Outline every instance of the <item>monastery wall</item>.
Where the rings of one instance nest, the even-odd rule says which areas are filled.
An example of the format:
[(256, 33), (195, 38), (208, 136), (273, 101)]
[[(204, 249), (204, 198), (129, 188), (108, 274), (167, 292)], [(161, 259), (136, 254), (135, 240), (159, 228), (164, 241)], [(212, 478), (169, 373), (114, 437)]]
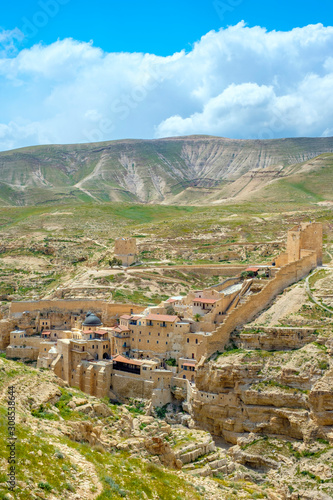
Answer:
[(115, 394), (121, 398), (138, 398), (151, 399), (154, 386), (153, 380), (145, 380), (139, 375), (131, 374), (127, 376), (124, 371), (124, 374), (113, 373), (111, 377), (111, 382), (112, 390)]
[(256, 294), (249, 296), (245, 302), (234, 309), (227, 315), (223, 324), (214, 331), (208, 342), (208, 347), (206, 356), (208, 357), (217, 351), (222, 351), (229, 338), (231, 332), (238, 327), (250, 321), (264, 308), (270, 303), (273, 298), (293, 283), (303, 278), (313, 269), (317, 267), (317, 260), (316, 251), (299, 260), (290, 263), (280, 269), (276, 274), (274, 278), (267, 283), (261, 291)]

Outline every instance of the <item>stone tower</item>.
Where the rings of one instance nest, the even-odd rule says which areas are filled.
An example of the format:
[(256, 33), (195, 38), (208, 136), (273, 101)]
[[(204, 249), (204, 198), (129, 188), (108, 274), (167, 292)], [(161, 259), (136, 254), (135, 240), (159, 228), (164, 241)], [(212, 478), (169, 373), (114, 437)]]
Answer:
[(288, 231), (287, 246), (288, 262), (292, 262), (298, 260), (312, 251), (315, 251), (317, 256), (317, 264), (318, 266), (322, 265), (322, 242), (323, 234), (322, 223), (302, 223), (299, 225), (294, 227)]
[(123, 266), (129, 266), (135, 262), (137, 257), (137, 247), (135, 238), (118, 238), (115, 242), (115, 247), (114, 249), (115, 257), (121, 260)]

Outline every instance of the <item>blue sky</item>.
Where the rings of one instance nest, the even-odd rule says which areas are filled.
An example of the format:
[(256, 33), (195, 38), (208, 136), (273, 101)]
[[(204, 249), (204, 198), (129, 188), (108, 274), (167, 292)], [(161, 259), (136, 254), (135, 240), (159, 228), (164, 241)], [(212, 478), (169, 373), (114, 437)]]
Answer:
[[(0, 18), (0, 26), (5, 29), (12, 29), (17, 27), (30, 35), (22, 45), (30, 46), (41, 41), (48, 44), (60, 39), (71, 37), (80, 41), (94, 41), (94, 45), (108, 52), (148, 52), (165, 56), (183, 49), (190, 50), (192, 44), (212, 29), (217, 30), (222, 27), (234, 25), (243, 20), (250, 26), (258, 25), (267, 29), (287, 31), (295, 27), (301, 27), (311, 24), (322, 23), (326, 25), (333, 25), (333, 2), (329, 0), (320, 0), (315, 2), (311, 0), (201, 0), (125, 0), (58, 0), (19, 0), (3, 5)], [(31, 25), (36, 28), (34, 21), (38, 23), (38, 30), (34, 31)]]
[(85, 142), (133, 137), (140, 138), (155, 138), (173, 135), (204, 134), (241, 138), (270, 138), (290, 136), (333, 136), (333, 96), (333, 3), (329, 1), (221, 0), (118, 1), (56, 0), (19, 1), (1, 6), (0, 25), (0, 150), (35, 144)]

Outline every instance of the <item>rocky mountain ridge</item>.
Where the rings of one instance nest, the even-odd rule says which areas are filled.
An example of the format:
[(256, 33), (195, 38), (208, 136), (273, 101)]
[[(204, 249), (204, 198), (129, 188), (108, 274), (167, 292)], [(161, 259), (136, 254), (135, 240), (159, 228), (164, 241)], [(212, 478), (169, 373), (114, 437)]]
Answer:
[[(71, 203), (88, 202), (129, 201), (143, 203), (153, 203), (202, 204), (209, 197), (217, 200), (237, 195), (249, 182), (248, 175), (256, 177), (255, 188), (259, 187), (282, 175), (284, 169), (291, 165), (302, 164), (322, 154), (333, 152), (333, 138), (302, 138), (267, 140), (241, 140), (204, 136), (192, 136), (154, 140), (127, 140), (88, 144), (35, 146), (0, 153), (0, 204), (5, 205), (30, 205), (63, 202)], [(242, 176), (246, 177), (237, 185), (233, 186)]]

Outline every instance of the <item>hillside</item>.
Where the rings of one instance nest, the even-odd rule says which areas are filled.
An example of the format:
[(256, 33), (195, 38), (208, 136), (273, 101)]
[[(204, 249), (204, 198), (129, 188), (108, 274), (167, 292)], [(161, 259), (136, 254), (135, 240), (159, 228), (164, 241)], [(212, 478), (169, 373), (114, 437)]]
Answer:
[[(307, 138), (264, 140), (237, 140), (205, 136), (192, 136), (157, 140), (127, 140), (88, 144), (36, 146), (0, 153), (0, 204), (18, 206), (44, 204), (121, 201), (144, 203), (199, 204), (237, 196), (265, 186), (273, 180), (300, 171), (306, 176), (305, 163), (322, 154), (333, 152), (333, 138)], [(252, 182), (250, 191), (247, 185)]]

